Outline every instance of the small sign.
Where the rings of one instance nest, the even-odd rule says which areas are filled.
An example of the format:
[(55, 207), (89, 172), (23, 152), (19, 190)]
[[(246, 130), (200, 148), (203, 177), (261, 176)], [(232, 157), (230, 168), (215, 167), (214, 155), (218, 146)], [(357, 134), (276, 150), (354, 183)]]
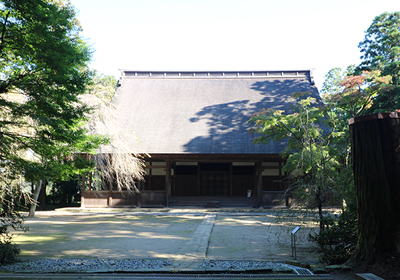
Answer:
[(297, 257), (296, 242), (296, 235), (297, 231), (301, 228), (298, 226), (291, 232), (291, 243), (292, 253), (292, 257), (294, 257), (295, 261)]
[(296, 233), (300, 228), (298, 225), (292, 232), (292, 234), (296, 234)]

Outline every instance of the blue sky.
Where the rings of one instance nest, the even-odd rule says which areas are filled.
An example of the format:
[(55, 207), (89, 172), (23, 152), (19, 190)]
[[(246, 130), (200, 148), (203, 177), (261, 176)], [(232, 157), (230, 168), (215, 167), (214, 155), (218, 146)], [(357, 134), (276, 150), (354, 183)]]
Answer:
[(326, 73), (334, 67), (346, 68), (350, 64), (359, 64), (361, 55), (357, 45), (363, 38), (374, 17), (384, 12), (400, 11), (400, 0), (394, 0), (246, 0), (70, 0), (78, 11), (78, 16), (83, 28), (83, 35), (95, 51), (91, 67), (105, 74), (119, 76), (119, 69), (146, 70), (267, 70), (291, 70), (314, 69), (314, 75), (317, 86), (320, 90)]

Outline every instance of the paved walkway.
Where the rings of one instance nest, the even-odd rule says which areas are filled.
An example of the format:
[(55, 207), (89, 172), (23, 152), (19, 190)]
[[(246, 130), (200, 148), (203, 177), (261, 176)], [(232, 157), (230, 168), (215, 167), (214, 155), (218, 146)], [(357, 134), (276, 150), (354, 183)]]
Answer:
[(206, 215), (201, 223), (197, 228), (190, 239), (186, 243), (182, 249), (179, 255), (173, 261), (172, 266), (177, 270), (182, 271), (186, 270), (199, 269), (203, 263), (206, 258), (207, 249), (209, 240), (216, 216), (217, 215)]

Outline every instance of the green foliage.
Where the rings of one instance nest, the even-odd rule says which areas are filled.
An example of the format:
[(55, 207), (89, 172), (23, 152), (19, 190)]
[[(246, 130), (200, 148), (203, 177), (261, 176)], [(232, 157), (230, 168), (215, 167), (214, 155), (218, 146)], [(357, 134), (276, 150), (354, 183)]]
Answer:
[[(249, 122), (254, 124), (253, 132), (258, 134), (253, 143), (262, 143), (267, 144), (273, 141), (287, 141), (287, 145), (281, 155), (287, 159), (283, 170), (289, 173), (292, 179), (292, 183), (288, 191), (294, 194), (299, 204), (309, 209), (318, 208), (321, 232), (325, 227), (321, 209), (326, 202), (340, 201), (344, 200), (348, 203), (354, 203), (355, 198), (353, 176), (350, 158), (350, 148), (348, 120), (353, 117), (365, 114), (372, 105), (375, 97), (379, 94), (391, 89), (390, 76), (381, 76), (379, 71), (364, 72), (357, 76), (349, 75), (354, 67), (350, 66), (346, 72), (342, 72), (339, 68), (332, 69), (327, 76), (331, 80), (325, 83), (325, 90), (332, 89), (331, 93), (325, 92), (324, 105), (311, 98), (306, 98), (307, 93), (296, 93), (293, 97), (298, 98), (298, 102), (290, 112), (285, 112), (277, 110), (264, 110), (253, 115)], [(345, 77), (340, 82), (339, 77)]]
[(388, 13), (386, 12), (374, 18), (373, 22), (367, 30), (364, 40), (359, 45), (360, 50), (361, 48), (363, 62), (359, 65), (358, 69), (359, 73), (363, 70), (380, 70), (384, 76), (391, 76), (391, 83), (394, 87), (390, 90), (379, 93), (374, 99), (373, 105), (369, 111), (371, 113), (385, 111), (392, 111), (400, 108), (400, 12)]
[(309, 240), (317, 243), (321, 249), (321, 261), (330, 264), (340, 264), (345, 262), (350, 258), (356, 247), (357, 241), (357, 222), (356, 209), (345, 210), (340, 216), (330, 216), (324, 217), (324, 223), (328, 226), (324, 231), (315, 233), (309, 235)]
[(20, 247), (19, 249), (18, 245), (12, 243), (12, 238), (10, 235), (6, 234), (2, 234), (0, 238), (0, 264), (11, 263), (15, 262), (17, 256), (20, 252)]
[[(322, 91), (324, 106), (309, 98), (300, 98), (294, 109), (290, 112), (267, 110), (254, 114), (249, 122), (254, 125), (253, 132), (258, 134), (253, 143), (263, 143), (267, 144), (273, 141), (287, 141), (287, 147), (281, 154), (288, 159), (283, 169), (291, 174), (292, 184), (289, 190), (295, 193), (303, 206), (308, 208), (317, 207), (319, 211), (320, 233), (311, 238), (320, 245), (325, 252), (323, 256), (324, 261), (331, 263), (340, 262), (348, 258), (354, 248), (356, 240), (356, 218), (354, 184), (350, 156), (350, 148), (348, 119), (373, 112), (390, 111), (400, 108), (400, 12), (386, 13), (376, 17), (359, 46), (364, 54), (362, 64), (355, 69), (351, 66), (344, 72), (338, 68), (334, 68), (327, 74)], [(339, 199), (343, 199), (349, 207), (338, 219), (328, 219), (322, 215), (321, 208), (327, 197), (332, 195)]]
[(330, 107), (342, 117), (342, 120), (346, 125), (344, 117), (348, 119), (352, 117), (359, 116), (367, 113), (373, 105), (377, 97), (393, 89), (394, 87), (391, 83), (391, 76), (382, 76), (380, 71), (376, 70), (372, 71), (364, 71), (358, 75), (347, 75), (340, 83), (342, 90), (339, 92), (325, 95), (326, 106)]
[(66, 181), (56, 182), (51, 185), (49, 192), (46, 196), (46, 204), (59, 205), (69, 205), (76, 202), (80, 201), (80, 183), (83, 177), (76, 175), (72, 180)]
[(341, 84), (345, 77), (353, 74), (356, 66), (354, 65), (349, 65), (345, 71), (338, 67), (336, 67), (332, 69), (325, 75), (325, 79), (321, 90), (322, 99), (325, 103), (325, 100), (330, 96), (328, 95), (336, 94), (340, 93), (343, 89), (343, 87)]
[(322, 215), (322, 207), (329, 198), (343, 199), (343, 194), (340, 190), (350, 182), (349, 178), (352, 174), (347, 160), (349, 151), (345, 140), (349, 133), (340, 124), (340, 118), (337, 111), (328, 107), (324, 107), (313, 98), (303, 98), (304, 94), (297, 94), (293, 97), (301, 98), (291, 111), (283, 115), (283, 111), (267, 110), (254, 114), (250, 121), (254, 126), (253, 131), (259, 135), (254, 139), (254, 143), (263, 143), (267, 144), (273, 141), (287, 141), (287, 145), (281, 155), (287, 159), (283, 170), (289, 173), (292, 178), (292, 184), (288, 191), (294, 193), (298, 203), (309, 209), (318, 208), (320, 219), (320, 230), (324, 230)]
[[(396, 12), (390, 13), (387, 12), (375, 17), (372, 23), (366, 32), (364, 40), (358, 45), (363, 54), (362, 59), (364, 60), (361, 65), (369, 66), (374, 69), (383, 70), (387, 69), (393, 63), (399, 62), (400, 56), (400, 12)], [(383, 73), (387, 75), (390, 73)]]
[(37, 182), (68, 180), (76, 174), (94, 169), (94, 162), (90, 161), (84, 156), (75, 156), (78, 154), (93, 154), (100, 145), (106, 143), (106, 139), (96, 134), (89, 134), (84, 125), (88, 120), (88, 115), (94, 109), (80, 101), (80, 96), (85, 94), (94, 74), (88, 67), (92, 51), (79, 34), (81, 29), (73, 7), (68, 1), (58, 0), (0, 0), (0, 128), (1, 132), (0, 145), (0, 167), (10, 179), (23, 175), (26, 181)]
[[(94, 133), (89, 134), (85, 124), (93, 109), (79, 99), (85, 94), (94, 74), (88, 67), (92, 51), (79, 34), (81, 29), (73, 7), (68, 0), (0, 0), (0, 148), (0, 170), (4, 170), (2, 180), (12, 180), (23, 176), (26, 181), (35, 182), (58, 181), (67, 181), (76, 174), (94, 169), (94, 162), (87, 159), (83, 154), (94, 154), (96, 149), (108, 140), (104, 137)], [(7, 184), (2, 184), (3, 190), (7, 188)], [(34, 193), (38, 196), (39, 186)], [(22, 188), (22, 180), (18, 188)], [(34, 201), (28, 200), (33, 206)]]
[(29, 229), (22, 225), (23, 218), (18, 211), (19, 205), (23, 205), (25, 202), (25, 197), (21, 191), (19, 182), (15, 179), (7, 179), (7, 175), (0, 183), (0, 199), (1, 203), (0, 210), (0, 264), (14, 262), (20, 251), (18, 246), (12, 243), (12, 236), (9, 232), (9, 228), (18, 231), (25, 231)]
[(91, 56), (91, 51), (84, 40), (79, 35), (80, 27), (73, 8), (67, 1), (25, 0), (3, 0), (1, 4), (0, 21), (0, 58), (2, 62), (0, 66), (0, 122), (2, 133), (0, 149), (0, 160), (16, 173), (24, 173), (27, 180), (59, 179), (64, 180), (83, 169), (93, 168), (93, 164), (81, 158), (71, 157), (75, 152), (92, 153), (105, 140), (97, 135), (87, 135), (87, 131), (82, 126), (87, 120), (86, 115), (91, 109), (79, 101), (79, 96), (84, 94), (93, 74), (87, 66)]
[(87, 89), (87, 94), (91, 95), (89, 96), (94, 96), (106, 103), (110, 102), (114, 97), (117, 84), (117, 80), (113, 76), (107, 75), (102, 74), (95, 70), (94, 69), (93, 74), (92, 81), (90, 85)]
[[(325, 262), (335, 263), (347, 260), (354, 248), (356, 240), (356, 200), (354, 186), (353, 172), (350, 160), (350, 147), (348, 122), (350, 118), (366, 114), (373, 104), (377, 96), (393, 89), (390, 76), (381, 76), (380, 71), (365, 71), (358, 75), (345, 75), (342, 81), (332, 78), (340, 76), (341, 70), (337, 68), (329, 72), (332, 80), (325, 85), (335, 92), (325, 94), (323, 106), (310, 98), (304, 98), (304, 94), (295, 94), (299, 101), (290, 112), (271, 110), (264, 110), (253, 115), (250, 121), (254, 125), (253, 132), (258, 134), (253, 143), (267, 143), (274, 141), (287, 141), (287, 146), (281, 154), (288, 159), (283, 169), (290, 174), (292, 183), (288, 191), (293, 193), (299, 204), (307, 209), (318, 208), (320, 232), (310, 238), (319, 244), (324, 252), (322, 258)], [(322, 207), (326, 201), (344, 201), (348, 209), (337, 219), (326, 218), (322, 213)]]

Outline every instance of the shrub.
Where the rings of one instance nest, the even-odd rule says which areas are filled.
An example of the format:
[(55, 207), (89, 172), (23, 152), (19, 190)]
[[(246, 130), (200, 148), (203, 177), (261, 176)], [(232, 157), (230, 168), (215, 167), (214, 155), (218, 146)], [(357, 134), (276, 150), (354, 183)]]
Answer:
[(24, 204), (24, 196), (21, 192), (19, 186), (11, 183), (6, 185), (5, 182), (1, 182), (0, 185), (0, 253), (0, 264), (15, 262), (16, 258), (20, 251), (18, 245), (12, 243), (12, 236), (9, 232), (10, 227), (15, 230), (20, 231), (27, 231), (29, 228), (22, 226), (23, 218), (18, 211), (18, 207)]
[(16, 256), (20, 253), (20, 249), (18, 245), (12, 243), (12, 238), (13, 237), (8, 234), (1, 236), (0, 245), (0, 264), (11, 263), (15, 262), (16, 260)]
[(351, 256), (357, 244), (357, 215), (356, 211), (345, 210), (339, 217), (335, 216), (328, 216), (323, 219), (326, 226), (325, 230), (308, 236), (310, 240), (317, 243), (320, 246), (322, 255), (321, 257), (321, 261), (329, 264), (338, 264), (346, 262)]

